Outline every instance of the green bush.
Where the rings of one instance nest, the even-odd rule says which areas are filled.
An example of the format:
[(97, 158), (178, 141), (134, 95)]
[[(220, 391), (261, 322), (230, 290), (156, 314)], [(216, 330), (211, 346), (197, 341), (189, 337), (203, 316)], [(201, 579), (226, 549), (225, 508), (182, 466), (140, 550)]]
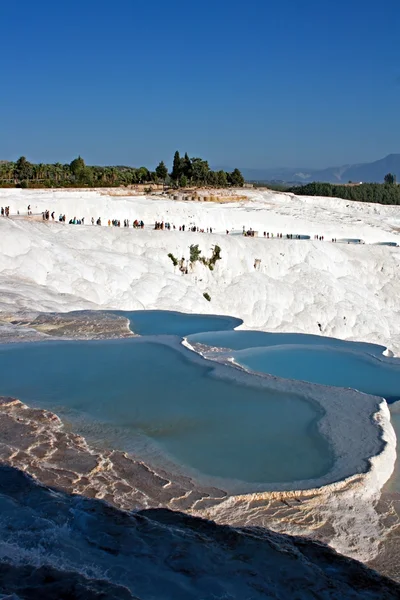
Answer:
[(201, 251), (197, 245), (190, 245), (190, 259), (191, 263), (195, 263), (196, 261), (200, 261), (203, 265), (208, 266), (211, 271), (213, 270), (217, 260), (221, 260), (221, 248), (216, 244), (212, 249), (212, 254), (211, 258), (207, 258), (201, 255)]
[(178, 265), (178, 261), (176, 257), (171, 253), (169, 253), (168, 256), (171, 260), (174, 266), (177, 266)]
[(198, 244), (194, 245), (191, 245), (190, 248), (190, 262), (194, 263), (198, 260), (199, 260), (201, 254), (201, 250), (199, 248)]
[(209, 259), (208, 264), (210, 270), (214, 270), (213, 269), (215, 265), (216, 261), (221, 259), (221, 248), (217, 245), (216, 244), (213, 248), (212, 257)]

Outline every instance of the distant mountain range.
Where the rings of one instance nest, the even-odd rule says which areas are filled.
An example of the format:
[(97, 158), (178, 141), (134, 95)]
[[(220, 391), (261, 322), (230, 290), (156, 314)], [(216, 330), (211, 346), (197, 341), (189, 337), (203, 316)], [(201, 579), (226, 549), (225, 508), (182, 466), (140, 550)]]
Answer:
[(273, 182), (288, 183), (308, 183), (314, 181), (326, 182), (339, 184), (351, 182), (382, 183), (386, 174), (389, 173), (396, 175), (397, 181), (400, 182), (400, 154), (390, 154), (384, 158), (370, 163), (351, 164), (338, 167), (332, 167), (320, 170), (303, 168), (283, 168), (251, 169), (244, 168), (240, 170), (247, 181)]

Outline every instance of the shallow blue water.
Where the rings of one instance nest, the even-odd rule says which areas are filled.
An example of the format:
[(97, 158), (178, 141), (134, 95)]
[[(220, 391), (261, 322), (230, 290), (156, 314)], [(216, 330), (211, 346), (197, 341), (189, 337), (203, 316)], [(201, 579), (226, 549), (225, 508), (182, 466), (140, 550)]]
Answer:
[(205, 474), (251, 482), (280, 482), (312, 478), (325, 474), (332, 465), (332, 454), (326, 441), (317, 431), (317, 420), (321, 415), (314, 406), (298, 395), (277, 393), (254, 386), (245, 386), (212, 377), (211, 365), (184, 349), (183, 353), (168, 346), (139, 338), (90, 342), (51, 342), (0, 346), (0, 394), (15, 396), (28, 403), (52, 410), (71, 421), (74, 429), (90, 438), (92, 434), (97, 442), (124, 450), (131, 451), (145, 459), (154, 460), (154, 452), (167, 454), (176, 462)]
[(234, 317), (226, 316), (191, 314), (187, 314), (171, 311), (150, 310), (144, 311), (119, 311), (115, 314), (121, 314), (130, 320), (130, 326), (132, 331), (140, 335), (175, 335), (183, 337), (200, 332), (231, 330), (243, 323), (243, 321)]
[(290, 344), (266, 348), (256, 348), (231, 352), (229, 354), (241, 365), (255, 371), (267, 373), (285, 378), (308, 381), (314, 383), (354, 389), (373, 395), (383, 396), (389, 402), (400, 400), (400, 360), (374, 356), (361, 351), (357, 352), (340, 347), (313, 346), (300, 344), (294, 345)]
[[(212, 347), (233, 349), (221, 355), (234, 358), (237, 363), (250, 370), (267, 373), (281, 377), (327, 385), (356, 389), (363, 392), (383, 397), (388, 401), (391, 412), (391, 419), (398, 441), (400, 437), (400, 359), (383, 356), (384, 347), (378, 345), (356, 342), (348, 342), (332, 338), (311, 335), (279, 333), (275, 334), (255, 331), (240, 331), (209, 332), (192, 335), (187, 338), (191, 344), (202, 344)], [(394, 474), (388, 485), (389, 489), (400, 491), (400, 461), (397, 460)]]
[[(298, 395), (280, 394), (253, 386), (242, 386), (213, 377), (211, 364), (197, 359), (187, 350), (181, 352), (150, 338), (90, 342), (55, 342), (0, 346), (0, 393), (19, 397), (23, 401), (49, 408), (72, 421), (77, 429), (97, 443), (133, 452), (145, 459), (166, 456), (175, 462), (204, 474), (253, 482), (279, 482), (318, 477), (328, 471), (332, 463), (331, 450), (317, 431), (318, 410)], [(343, 387), (350, 387), (394, 401), (400, 398), (400, 360), (382, 357), (382, 346), (297, 334), (272, 334), (255, 331), (231, 331), (242, 322), (234, 318), (160, 311), (119, 312), (129, 318), (134, 331), (143, 335), (173, 334), (187, 337), (188, 342), (233, 349), (226, 353), (246, 368), (287, 378)]]
[(238, 330), (240, 331), (210, 331), (186, 336), (190, 344), (198, 343), (221, 348), (228, 348), (234, 350), (240, 350), (259, 347), (265, 347), (298, 344), (316, 346), (327, 346), (331, 348), (346, 349), (350, 349), (356, 351), (366, 352), (380, 357), (385, 349), (383, 346), (358, 342), (349, 342), (334, 338), (329, 338), (321, 336), (305, 334), (281, 333), (272, 333), (257, 331)]

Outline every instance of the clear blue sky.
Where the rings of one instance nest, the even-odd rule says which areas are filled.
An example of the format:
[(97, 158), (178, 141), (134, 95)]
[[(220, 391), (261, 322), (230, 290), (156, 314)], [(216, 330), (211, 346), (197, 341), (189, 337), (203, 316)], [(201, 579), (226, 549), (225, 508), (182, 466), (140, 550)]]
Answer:
[(208, 159), (210, 164), (243, 167), (302, 166), (320, 167), (376, 159), (400, 150), (400, 0), (389, 0), (169, 0), (5, 0), (0, 3), (1, 94), (0, 159), (15, 159), (22, 154), (34, 162), (67, 162), (80, 153), (88, 164), (121, 164), (155, 166), (161, 159), (170, 162), (175, 149)]

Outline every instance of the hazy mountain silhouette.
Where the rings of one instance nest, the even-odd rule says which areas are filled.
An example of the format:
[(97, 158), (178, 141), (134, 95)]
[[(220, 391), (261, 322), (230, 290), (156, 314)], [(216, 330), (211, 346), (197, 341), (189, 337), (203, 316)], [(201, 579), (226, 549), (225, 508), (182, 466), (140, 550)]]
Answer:
[(400, 181), (400, 154), (390, 154), (384, 158), (370, 163), (351, 164), (328, 168), (319, 170), (307, 168), (277, 168), (255, 169), (242, 168), (241, 170), (246, 180), (253, 181), (272, 181), (292, 183), (307, 183), (313, 181), (317, 181), (334, 183), (363, 182), (373, 182), (382, 183), (386, 174), (390, 172), (396, 175), (397, 181)]

